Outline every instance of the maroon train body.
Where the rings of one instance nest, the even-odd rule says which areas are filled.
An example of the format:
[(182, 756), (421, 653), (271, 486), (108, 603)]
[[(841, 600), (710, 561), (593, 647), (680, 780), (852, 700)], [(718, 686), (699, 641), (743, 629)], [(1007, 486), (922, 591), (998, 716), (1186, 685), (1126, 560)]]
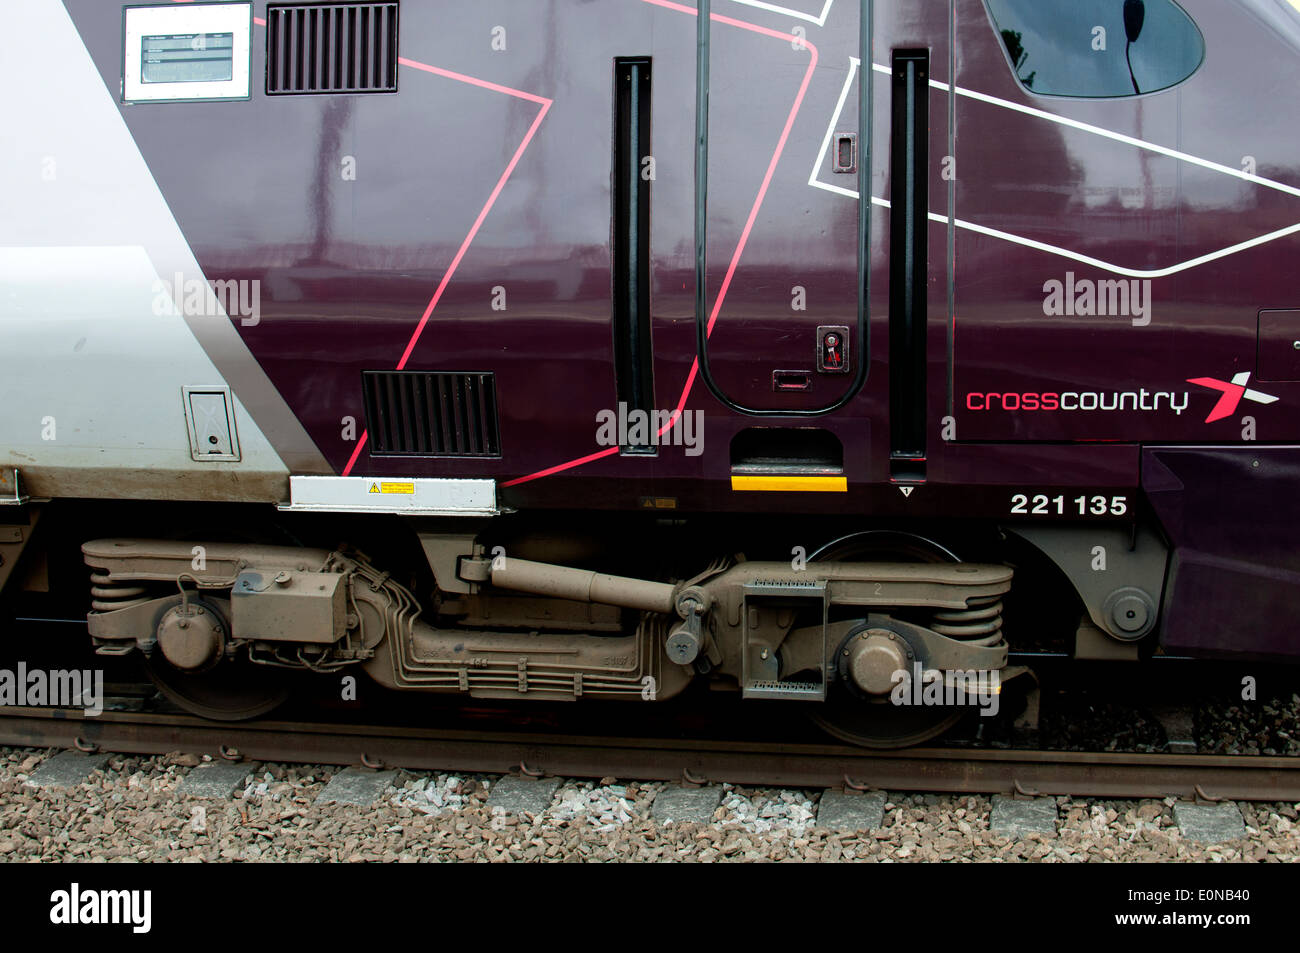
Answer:
[[(700, 6), (667, 0), (172, 4), (31, 0), (25, 22), (67, 49), (62, 94), (33, 86), (11, 129), (105, 128), (100, 158), (123, 183), (115, 196), (67, 155), (54, 182), (8, 182), (4, 245), (143, 247), (147, 289), (117, 288), (123, 300), (162, 298), (176, 350), (77, 364), (40, 346), (50, 333), (76, 338), (79, 285), (41, 331), (31, 307), (76, 260), (10, 253), (14, 374), (33, 376), (0, 433), (17, 539), (0, 581), (12, 599), (35, 587), (5, 571), (83, 544), (96, 589), (89, 628), (100, 651), (142, 650), (167, 688), (210, 715), (237, 672), (362, 666), (384, 684), (497, 697), (665, 697), (698, 682), (820, 706), (842, 735), (873, 744), (898, 670), (997, 671), (1041, 643), (1077, 657), (1137, 661), (1156, 655), (1294, 659), (1300, 587), (1300, 292), (1299, 5), (1292, 0), (946, 0), (717, 0)], [(41, 364), (71, 393), (58, 425), (77, 438), (42, 439)], [(103, 401), (164, 408), (117, 427), (90, 412)], [(946, 726), (947, 710), (882, 734), (903, 743)], [(148, 392), (164, 365), (187, 369)], [(345, 536), (368, 555), (333, 551)]]

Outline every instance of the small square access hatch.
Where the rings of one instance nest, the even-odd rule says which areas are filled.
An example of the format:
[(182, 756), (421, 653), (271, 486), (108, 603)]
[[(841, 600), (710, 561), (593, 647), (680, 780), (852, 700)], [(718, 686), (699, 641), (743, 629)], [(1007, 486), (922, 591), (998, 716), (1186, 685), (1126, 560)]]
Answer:
[(233, 403), (228, 386), (187, 386), (183, 388), (183, 400), (189, 436), (192, 459), (203, 462), (232, 462), (241, 460), (233, 412)]

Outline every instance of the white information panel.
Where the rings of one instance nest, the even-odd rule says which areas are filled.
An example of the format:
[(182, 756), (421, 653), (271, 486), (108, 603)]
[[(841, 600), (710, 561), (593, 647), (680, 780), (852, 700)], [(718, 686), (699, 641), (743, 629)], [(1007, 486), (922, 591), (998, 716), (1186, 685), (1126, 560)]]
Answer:
[(231, 3), (198, 3), (124, 8), (123, 98), (126, 103), (208, 99), (247, 99), (250, 94), (250, 40), (252, 21), (251, 2)]

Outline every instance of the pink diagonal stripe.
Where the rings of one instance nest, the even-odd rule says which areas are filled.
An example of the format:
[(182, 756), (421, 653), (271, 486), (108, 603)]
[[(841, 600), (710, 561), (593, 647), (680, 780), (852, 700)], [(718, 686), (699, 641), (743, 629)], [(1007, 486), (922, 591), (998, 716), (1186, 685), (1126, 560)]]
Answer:
[[(425, 309), (395, 369), (404, 369), (431, 316), (468, 249), (553, 103), (550, 99), (536, 96), (404, 58), (399, 58), (402, 64), (499, 92), (541, 103), (542, 107), (539, 111), (461, 244)], [(364, 431), (342, 473), (345, 477), (349, 475), (368, 439), (368, 431)]]
[(552, 101), (546, 100), (495, 186), (487, 201), (483, 206), (429, 302), (396, 367), (397, 371), (403, 369), (407, 362), (432, 313), (477, 233), (537, 130), (550, 107)]
[[(710, 336), (715, 324), (786, 144), (818, 61), (818, 51), (812, 43), (805, 39), (717, 14), (710, 13), (711, 20), (779, 39), (788, 42), (797, 40), (810, 51), (810, 60), (761, 184), (719, 290), (706, 327), (706, 339)], [(618, 448), (612, 448), (608, 451), (585, 456), (505, 482), (501, 486), (513, 486), (576, 467), (608, 455)], [(677, 424), (698, 375), (699, 359), (698, 354), (694, 359), (674, 411), (667, 425), (660, 429), (659, 436)], [(696, 9), (667, 0), (641, 0), (653, 5), (698, 16)]]
[(553, 101), (548, 98), (445, 69), (427, 64), (404, 57), (399, 57), (398, 62), (403, 65), (472, 85), (520, 98), (549, 107)]

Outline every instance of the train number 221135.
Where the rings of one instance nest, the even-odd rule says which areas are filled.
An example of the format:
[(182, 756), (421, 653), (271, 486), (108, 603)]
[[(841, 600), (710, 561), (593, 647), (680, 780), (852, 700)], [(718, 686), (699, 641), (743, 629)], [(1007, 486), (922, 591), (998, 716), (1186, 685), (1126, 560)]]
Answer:
[(1010, 514), (1036, 515), (1123, 516), (1128, 512), (1128, 500), (1126, 496), (1080, 496), (1072, 498), (1062, 495), (1051, 497), (1045, 494), (1032, 495), (1014, 494), (1011, 500)]

